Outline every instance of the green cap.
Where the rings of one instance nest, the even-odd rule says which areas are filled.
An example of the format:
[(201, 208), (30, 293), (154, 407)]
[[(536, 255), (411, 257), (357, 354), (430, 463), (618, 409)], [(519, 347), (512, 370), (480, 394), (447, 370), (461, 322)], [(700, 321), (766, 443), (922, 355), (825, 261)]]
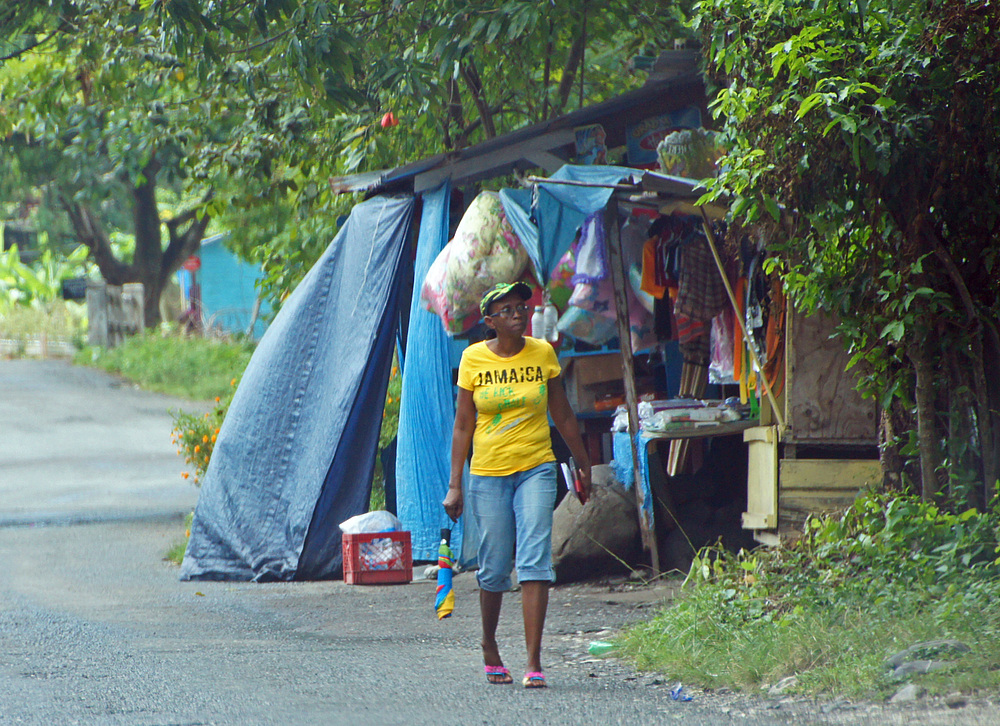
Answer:
[(487, 316), (490, 304), (495, 301), (504, 297), (512, 293), (517, 294), (524, 302), (532, 297), (532, 290), (526, 283), (519, 281), (512, 283), (499, 283), (485, 293), (480, 304), (480, 309), (483, 316)]

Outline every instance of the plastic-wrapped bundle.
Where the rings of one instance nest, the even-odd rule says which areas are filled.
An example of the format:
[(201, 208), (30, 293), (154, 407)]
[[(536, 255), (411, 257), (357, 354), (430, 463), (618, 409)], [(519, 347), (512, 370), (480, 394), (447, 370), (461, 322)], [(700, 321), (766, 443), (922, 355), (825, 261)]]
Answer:
[(483, 192), (475, 198), (458, 225), (454, 238), (446, 246), (431, 265), (422, 287), (422, 297), (428, 309), (440, 316), (448, 334), (456, 334), (466, 331), (480, 319), (479, 304), (483, 294), (498, 282), (510, 282), (520, 278), (528, 262), (527, 254), (508, 222), (496, 192)]
[(582, 309), (571, 305), (560, 319), (556, 327), (559, 332), (592, 345), (602, 345), (612, 338), (617, 334), (616, 325), (614, 320), (603, 315)]

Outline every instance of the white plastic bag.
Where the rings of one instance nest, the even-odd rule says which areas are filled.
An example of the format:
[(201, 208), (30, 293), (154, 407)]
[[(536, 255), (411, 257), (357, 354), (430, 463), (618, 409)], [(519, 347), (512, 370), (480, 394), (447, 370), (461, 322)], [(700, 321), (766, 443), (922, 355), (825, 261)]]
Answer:
[(402, 522), (390, 512), (383, 510), (377, 510), (363, 514), (357, 515), (339, 524), (343, 533), (352, 534), (375, 533), (393, 531), (399, 531), (402, 527)]

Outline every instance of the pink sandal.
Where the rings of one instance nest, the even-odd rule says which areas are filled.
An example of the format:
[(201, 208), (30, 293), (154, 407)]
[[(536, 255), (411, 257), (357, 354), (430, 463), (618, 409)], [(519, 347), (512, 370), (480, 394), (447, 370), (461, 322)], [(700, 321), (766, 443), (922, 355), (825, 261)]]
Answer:
[(522, 681), (523, 687), (527, 689), (546, 688), (547, 684), (543, 672), (527, 672)]
[(484, 668), (488, 683), (495, 685), (513, 684), (513, 679), (508, 669), (503, 666), (497, 666), (485, 665)]

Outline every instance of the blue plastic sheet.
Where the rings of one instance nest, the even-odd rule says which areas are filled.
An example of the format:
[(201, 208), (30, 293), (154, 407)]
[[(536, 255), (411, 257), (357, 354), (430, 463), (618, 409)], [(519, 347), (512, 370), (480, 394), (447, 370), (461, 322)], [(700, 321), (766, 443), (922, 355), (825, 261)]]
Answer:
[[(635, 478), (633, 471), (633, 460), (627, 432), (614, 432), (613, 437), (613, 460), (611, 464), (616, 476), (626, 489), (630, 489), (634, 486)], [(647, 445), (652, 438), (640, 432), (636, 436), (637, 457), (644, 495), (643, 510), (648, 516), (650, 525), (654, 523), (653, 499), (649, 474), (648, 451)]]
[[(441, 528), (452, 526), (441, 504), (447, 492), (450, 473), (450, 445), (455, 412), (450, 357), (450, 339), (437, 316), (423, 307), (420, 295), (424, 279), (433, 261), (448, 242), (450, 185), (446, 183), (424, 196), (414, 269), (414, 280), (402, 382), (396, 463), (397, 514), (411, 534), (414, 560), (433, 560), (437, 558)], [(456, 554), (462, 551), (462, 520), (452, 530), (451, 548)]]
[(391, 361), (403, 261), (412, 218), (414, 199), (377, 197), (357, 205), (329, 247), (285, 303), (255, 351), (221, 429), (201, 491), (182, 568), (181, 579), (259, 580), (321, 579), (340, 576), (342, 559), (339, 523), (367, 509), (386, 385)]
[(505, 189), (500, 191), (500, 199), (507, 217), (531, 259), (538, 281), (545, 282), (552, 270), (571, 245), (578, 229), (588, 215), (604, 207), (614, 190), (611, 186), (626, 178), (643, 174), (639, 170), (613, 166), (585, 166), (565, 165), (549, 177), (553, 179), (605, 185), (609, 186), (576, 186), (541, 182), (537, 185), (535, 192), (523, 189)]

